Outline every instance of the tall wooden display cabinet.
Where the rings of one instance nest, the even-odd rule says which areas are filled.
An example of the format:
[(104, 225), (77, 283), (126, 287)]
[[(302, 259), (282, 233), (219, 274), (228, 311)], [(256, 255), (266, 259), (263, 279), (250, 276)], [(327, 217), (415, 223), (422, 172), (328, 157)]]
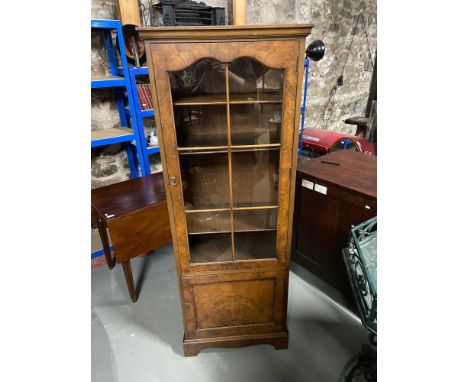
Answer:
[(287, 348), (288, 340), (286, 321), (291, 238), (305, 37), (310, 33), (312, 25), (263, 25), (255, 26), (176, 27), (138, 28), (139, 34), (145, 42), (163, 167), (184, 322), (184, 352), (186, 356), (196, 355), (201, 349), (209, 347), (233, 347), (267, 343), (278, 349)]

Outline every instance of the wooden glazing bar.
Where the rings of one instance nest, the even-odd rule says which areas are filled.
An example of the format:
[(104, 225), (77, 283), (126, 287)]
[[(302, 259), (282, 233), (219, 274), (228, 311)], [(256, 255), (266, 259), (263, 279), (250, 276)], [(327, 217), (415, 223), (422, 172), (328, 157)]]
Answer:
[(231, 141), (230, 111), (229, 102), (230, 98), (229, 89), (229, 69), (227, 64), (225, 64), (225, 72), (226, 94), (226, 103), (227, 123), (228, 145), (228, 153), (229, 185), (229, 192), (230, 214), (231, 238), (232, 261), (235, 261), (234, 232), (234, 227), (233, 204), (232, 167)]
[[(240, 229), (233, 231), (238, 233), (247, 232), (267, 232), (276, 231), (276, 228), (258, 228), (254, 229)], [(196, 235), (215, 234), (226, 234), (231, 232), (229, 231), (206, 231), (202, 232), (188, 232), (189, 235)]]
[(222, 150), (218, 151), (215, 150), (211, 151), (196, 151), (190, 152), (192, 151), (183, 152), (179, 152), (179, 155), (192, 155), (209, 154), (215, 154), (224, 153), (228, 153), (228, 151), (226, 150)]
[(203, 209), (189, 210), (185, 210), (185, 213), (194, 213), (211, 212), (215, 212), (230, 211), (230, 208), (216, 208), (212, 209)]
[(221, 94), (209, 94), (186, 96), (180, 98), (173, 101), (173, 106), (184, 106), (223, 105), (227, 103), (236, 104), (282, 104), (282, 97), (277, 94), (265, 92), (264, 94), (250, 93), (239, 93), (233, 94), (229, 101)]
[(267, 205), (265, 206), (260, 206), (242, 207), (233, 207), (232, 210), (234, 211), (253, 210), (269, 209), (273, 209), (278, 208), (278, 205)]
[(191, 151), (200, 151), (219, 150), (227, 150), (228, 148), (228, 146), (204, 146), (202, 147), (185, 147), (177, 148), (177, 151), (181, 153)]
[(233, 150), (238, 150), (236, 149), (247, 151), (250, 149), (252, 150), (264, 148), (275, 149), (279, 149), (281, 145), (280, 143), (273, 143), (272, 144), (268, 144), (248, 145), (239, 145), (231, 146), (232, 151)]

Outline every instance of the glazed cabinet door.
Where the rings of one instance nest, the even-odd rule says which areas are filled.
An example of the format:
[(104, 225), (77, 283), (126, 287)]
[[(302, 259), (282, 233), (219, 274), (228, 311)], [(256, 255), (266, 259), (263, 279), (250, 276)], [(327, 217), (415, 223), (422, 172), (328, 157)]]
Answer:
[(157, 97), (158, 133), (162, 142), (169, 181), (176, 236), (176, 248), (182, 272), (212, 269), (235, 269), (264, 266), (286, 265), (286, 257), (291, 184), (290, 173), (293, 158), (295, 131), (297, 73), (300, 54), (298, 40), (281, 41), (177, 43), (150, 43), (150, 49)]
[(286, 330), (285, 323), (287, 300), (287, 271), (280, 272), (243, 272), (220, 275), (193, 276), (182, 279), (182, 290), (184, 306), (185, 324), (185, 333), (186, 339), (200, 339), (204, 338), (267, 333), (282, 332)]

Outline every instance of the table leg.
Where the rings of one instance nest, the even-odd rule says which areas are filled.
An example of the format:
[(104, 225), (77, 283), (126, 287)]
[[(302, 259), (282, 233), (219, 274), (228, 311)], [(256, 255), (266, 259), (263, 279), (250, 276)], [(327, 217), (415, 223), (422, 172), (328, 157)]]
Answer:
[(132, 302), (136, 302), (137, 301), (137, 297), (133, 279), (132, 271), (130, 261), (126, 261), (122, 263), (123, 270), (124, 272), (128, 290)]
[(115, 258), (112, 257), (112, 254), (110, 249), (108, 237), (106, 228), (101, 218), (98, 218), (97, 224), (99, 233), (101, 240), (109, 269), (113, 269), (115, 265)]

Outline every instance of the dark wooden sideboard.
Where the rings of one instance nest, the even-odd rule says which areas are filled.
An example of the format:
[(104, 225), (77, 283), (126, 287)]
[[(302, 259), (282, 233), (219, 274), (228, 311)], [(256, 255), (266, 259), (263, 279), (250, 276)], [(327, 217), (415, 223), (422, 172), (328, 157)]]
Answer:
[(351, 227), (377, 215), (377, 157), (347, 150), (341, 150), (321, 157), (308, 160), (302, 159), (298, 163), (295, 199), (293, 231), (292, 259), (347, 295), (352, 296), (342, 257), (341, 251), (346, 245)]

